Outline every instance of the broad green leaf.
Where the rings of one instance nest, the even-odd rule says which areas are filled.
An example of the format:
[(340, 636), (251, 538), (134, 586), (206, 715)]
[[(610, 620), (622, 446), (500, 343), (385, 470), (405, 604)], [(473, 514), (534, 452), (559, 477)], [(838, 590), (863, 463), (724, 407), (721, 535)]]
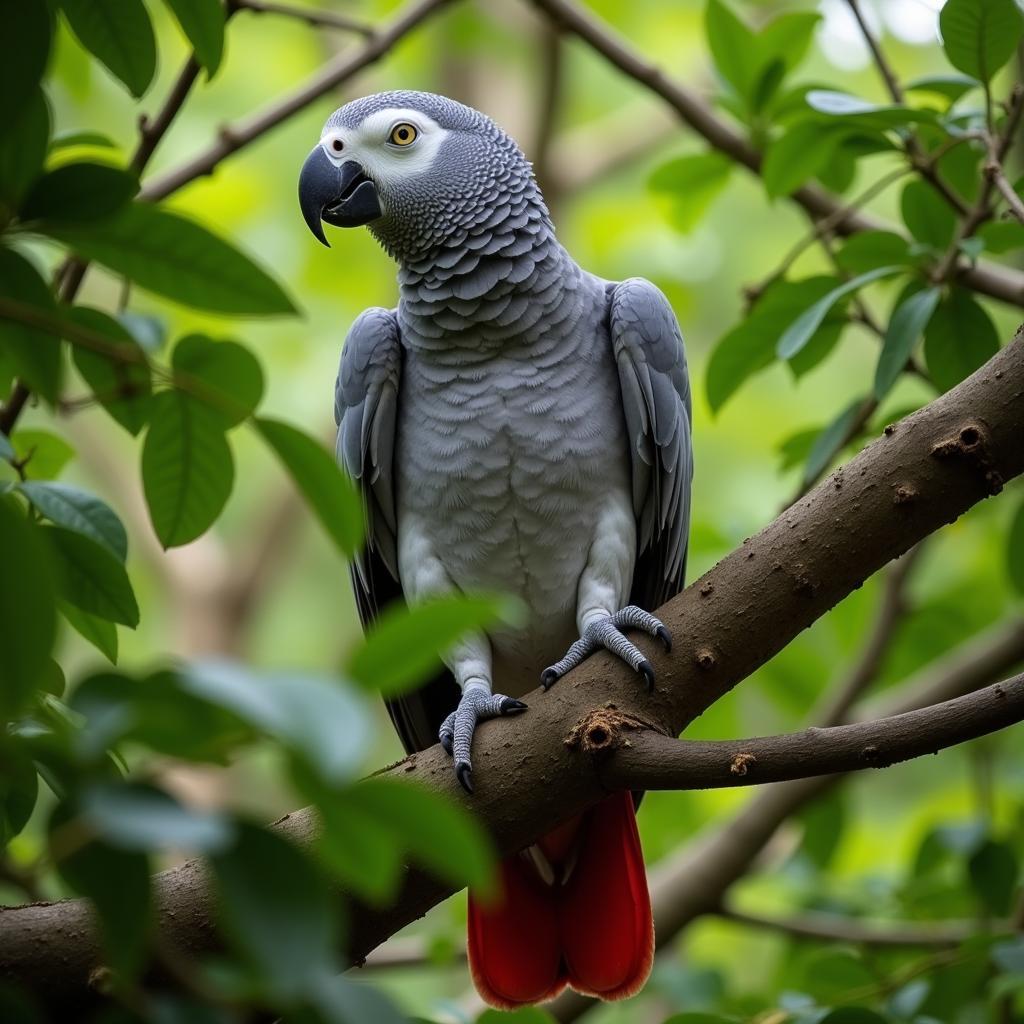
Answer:
[(788, 436), (778, 444), (777, 449), (779, 456), (779, 470), (781, 474), (804, 464), (808, 458), (820, 431), (815, 428), (798, 431)]
[(990, 252), (1000, 254), (1016, 250), (1024, 249), (1024, 224), (1016, 221), (994, 221), (983, 225), (979, 230), (976, 237), (980, 237), (983, 241), (986, 249)]
[(107, 149), (117, 149), (116, 143), (106, 135), (99, 132), (86, 130), (60, 133), (51, 140), (48, 152), (53, 153), (65, 149), (84, 147)]
[(223, 660), (190, 664), (180, 672), (180, 686), (185, 692), (228, 710), (263, 733), (279, 740), (328, 783), (344, 782), (359, 769), (368, 751), (371, 738), (370, 720), (365, 705), (351, 689), (331, 680), (309, 675), (255, 672)]
[(841, 843), (848, 820), (847, 803), (839, 789), (815, 801), (799, 814), (799, 818), (804, 830), (799, 849), (819, 871), (826, 869), (832, 861)]
[[(29, 326), (3, 311), (0, 306), (0, 352), (5, 352), (13, 361), (19, 375), (36, 391), (52, 402), (56, 401), (60, 392), (61, 370), (60, 343), (58, 338), (35, 327)], [(54, 301), (49, 288), (33, 265), (23, 257), (11, 250), (0, 248), (0, 301), (10, 299), (51, 312), (54, 307)]]
[(0, 213), (12, 216), (18, 204), (39, 173), (46, 155), (50, 126), (50, 114), (44, 94), (41, 89), (36, 89), (18, 109), (9, 115), (0, 132)]
[[(749, 377), (776, 361), (776, 343), (786, 327), (810, 305), (837, 287), (837, 279), (833, 277), (814, 277), (797, 282), (781, 281), (772, 285), (758, 302), (750, 316), (728, 332), (715, 346), (708, 364), (706, 382), (707, 395), (712, 411), (716, 413)], [(841, 303), (836, 303), (812, 338), (814, 346), (828, 347), (834, 345), (846, 321), (841, 314)]]
[(338, 466), (334, 459), (319, 442), (297, 429), (282, 422), (260, 417), (254, 422), (262, 436), (282, 461), (311, 508), (343, 554), (351, 558), (362, 546), (364, 539), (364, 524), (361, 500), (355, 486)]
[(114, 511), (105, 503), (94, 495), (73, 486), (57, 482), (29, 481), (18, 485), (16, 489), (26, 496), (36, 509), (52, 522), (89, 537), (108, 549), (113, 555), (123, 562), (127, 556), (127, 536), (123, 525)]
[(716, 69), (724, 80), (733, 87), (739, 97), (748, 99), (753, 83), (754, 67), (750, 56), (757, 51), (756, 36), (733, 12), (722, 0), (708, 0), (705, 11), (705, 26), (708, 44)]
[(901, 194), (901, 214), (908, 229), (916, 240), (936, 250), (944, 250), (952, 241), (956, 228), (956, 217), (954, 212), (937, 192), (924, 181), (916, 180), (906, 184)]
[(943, 75), (929, 75), (916, 78), (904, 84), (903, 88), (905, 92), (923, 92), (943, 96), (951, 105), (972, 89), (978, 88), (980, 84), (975, 78), (966, 75), (947, 74)]
[(1018, 594), (1024, 596), (1024, 501), (1022, 501), (1015, 513), (1011, 522), (1007, 540), (1006, 556), (1008, 573), (1011, 583)]
[(144, 288), (181, 303), (205, 310), (243, 315), (264, 315), (294, 313), (294, 306), (276, 282), (245, 255), (207, 229), (183, 217), (148, 203), (134, 202), (110, 219), (88, 224), (44, 225), (46, 232), (86, 258), (96, 260)]
[(74, 456), (74, 450), (63, 438), (43, 430), (23, 429), (16, 432), (9, 438), (17, 457), (23, 464), (23, 473), (28, 479), (37, 480), (55, 479)]
[(76, 306), (67, 311), (66, 316), (71, 323), (100, 335), (111, 345), (124, 350), (125, 358), (119, 359), (91, 350), (82, 345), (72, 343), (72, 356), (76, 367), (100, 404), (112, 418), (134, 436), (139, 434), (148, 421), (152, 391), (151, 370), (136, 340), (125, 326), (102, 311), (86, 307)]
[(253, 413), (263, 395), (264, 381), (262, 370), (255, 356), (244, 346), (232, 341), (216, 342), (203, 335), (193, 334), (182, 338), (173, 349), (172, 358), (176, 386), (206, 404), (224, 420), (226, 428), (233, 426)]
[(945, 51), (950, 63), (960, 71), (985, 83), (989, 82), (994, 75), (1012, 56), (1024, 30), (1024, 17), (1014, 0), (948, 0), (940, 12), (939, 23)]
[(25, 221), (42, 220), (54, 222), (77, 222), (107, 218), (129, 203), (138, 190), (138, 182), (135, 176), (123, 170), (97, 163), (83, 161), (69, 163), (47, 172), (38, 178), (19, 209), (19, 217)]
[(312, 984), (335, 973), (341, 904), (334, 896), (315, 861), (278, 835), (251, 825), (239, 825), (235, 843), (211, 858), (221, 918), (232, 945), (277, 1000), (295, 1000), (305, 995)]
[(60, 609), (64, 618), (80, 636), (92, 645), (114, 665), (118, 662), (118, 637), (116, 624), (109, 620), (85, 612), (66, 602), (60, 602)]
[(152, 81), (156, 68), (156, 44), (150, 19), (142, 0), (60, 0), (61, 7), (73, 32), (80, 42), (126, 86), (135, 98), (141, 97)]
[(224, 44), (225, 11), (219, 0), (166, 0), (167, 4), (173, 12), (178, 22), (193, 48), (197, 62), (206, 69), (210, 78), (215, 74), (221, 62)]
[(987, 911), (995, 916), (1004, 917), (1010, 912), (1020, 872), (1020, 864), (1012, 845), (1008, 842), (989, 839), (972, 854), (968, 862), (968, 872), (972, 888)]
[[(807, 994), (826, 1005), (841, 1001), (850, 993), (875, 985), (873, 971), (866, 965), (862, 957), (852, 950), (818, 945), (800, 966), (799, 991)], [(878, 1020), (872, 1018), (870, 1024), (879, 1024)], [(851, 1020), (846, 1024), (855, 1024)]]
[(160, 317), (124, 311), (118, 315), (117, 319), (128, 331), (142, 349), (148, 353), (155, 353), (162, 348), (167, 339), (167, 323)]
[(781, 62), (786, 73), (795, 68), (805, 57), (811, 44), (814, 32), (821, 19), (819, 13), (798, 11), (779, 15), (767, 23), (758, 33), (758, 48), (760, 64), (764, 67), (768, 62), (776, 60)]
[(762, 169), (762, 176), (767, 194), (772, 198), (788, 195), (827, 166), (845, 137), (846, 129), (833, 130), (814, 122), (798, 122), (768, 146)]
[(484, 896), (493, 894), (495, 854), (490, 838), (476, 819), (451, 801), (416, 783), (371, 776), (348, 791), (348, 803), (357, 803), (398, 836), (412, 859), (437, 877), (459, 886), (467, 885)]
[(954, 286), (935, 311), (925, 332), (924, 354), (928, 369), (933, 381), (941, 391), (949, 390), (984, 364), (999, 350), (999, 336), (995, 325), (989, 315), (968, 289)]
[(193, 540), (207, 530), (220, 514), (231, 492), (234, 479), (234, 462), (225, 436), (223, 419), (204, 404), (178, 391), (165, 391), (155, 395), (150, 407), (151, 415), (142, 453), (142, 473), (145, 496), (155, 532), (164, 548), (180, 546)]
[(848, 406), (821, 432), (811, 448), (804, 474), (804, 481), (807, 485), (815, 480), (825, 471), (842, 449), (854, 424), (859, 416), (864, 399), (857, 399)]
[[(361, 1024), (366, 1021), (375, 1024), (409, 1024), (409, 1020), (386, 995), (369, 983), (358, 980), (353, 980), (343, 975), (335, 974), (320, 979), (311, 989), (307, 997), (309, 1004), (315, 1008), (324, 1024)], [(517, 1024), (513, 1018), (508, 1024)]]
[(9, 842), (23, 830), (35, 807), (38, 794), (38, 776), (33, 762), (21, 747), (12, 743), (6, 743), (0, 749), (0, 850), (5, 849)]
[(0, 684), (0, 717), (12, 717), (22, 706), (37, 684), (48, 662), (55, 635), (55, 585), (50, 555), (37, 527), (30, 522), (13, 500), (0, 495), (0, 560), (6, 585), (0, 586), (0, 662), (3, 666), (3, 678)]
[(103, 841), (119, 849), (133, 851), (187, 851), (195, 853), (209, 853), (224, 849), (233, 838), (233, 831), (229, 822), (218, 813), (186, 807), (165, 791), (144, 783), (125, 782), (121, 783), (93, 783), (82, 792), (79, 802), (80, 819)]
[(831, 118), (856, 121), (859, 125), (881, 129), (919, 123), (933, 124), (937, 118), (933, 111), (925, 109), (915, 109), (898, 105), (880, 105), (843, 92), (815, 89), (806, 93), (807, 104), (814, 110)]
[(658, 166), (649, 177), (649, 188), (664, 199), (667, 219), (674, 228), (684, 234), (689, 233), (699, 222), (710, 205), (728, 183), (732, 165), (728, 159), (717, 153), (703, 153), (674, 158)]
[(68, 805), (60, 804), (50, 821), (49, 847), (57, 872), (76, 893), (91, 899), (98, 913), (103, 941), (111, 967), (128, 977), (134, 976), (144, 966), (152, 922), (152, 908), (149, 860), (145, 853), (119, 849), (99, 840), (80, 842), (81, 821)]
[(139, 623), (139, 611), (131, 584), (123, 565), (107, 547), (80, 533), (57, 526), (46, 526), (43, 530), (52, 552), (57, 573), (58, 591), (64, 600), (85, 612), (134, 628)]
[(783, 333), (776, 346), (776, 353), (780, 359), (790, 359), (806, 346), (820, 326), (829, 312), (837, 302), (868, 284), (887, 276), (903, 272), (905, 268), (898, 266), (886, 266), (876, 268), (847, 281), (832, 290), (804, 311)]
[(0, 37), (0, 136), (7, 129), (33, 95), (43, 75), (50, 51), (53, 23), (52, 16), (45, 3), (25, 3), (21, 0), (0, 0), (0, 23), (5, 27)]
[(358, 683), (387, 697), (398, 695), (426, 681), (441, 666), (441, 658), (450, 651), (457, 641), (472, 631), (483, 629), (519, 610), (510, 606), (507, 599), (496, 597), (471, 597), (458, 595), (441, 597), (410, 607), (403, 605), (392, 606), (377, 619), (364, 640), (352, 653), (346, 667), (347, 674)]
[(912, 261), (908, 240), (895, 232), (876, 230), (858, 232), (846, 240), (837, 254), (837, 262), (842, 268), (855, 274), (867, 272), (878, 266), (903, 264), (910, 265)]
[(895, 310), (888, 325), (876, 369), (874, 385), (874, 395), (879, 401), (884, 398), (906, 366), (915, 347), (937, 306), (941, 295), (940, 289), (934, 286), (910, 295)]

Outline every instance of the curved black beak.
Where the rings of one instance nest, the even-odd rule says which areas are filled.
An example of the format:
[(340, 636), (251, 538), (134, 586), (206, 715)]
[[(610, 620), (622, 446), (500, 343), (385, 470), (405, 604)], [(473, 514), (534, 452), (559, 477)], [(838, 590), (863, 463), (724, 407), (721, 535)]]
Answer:
[(336, 167), (319, 144), (305, 161), (299, 177), (298, 192), (301, 211), (307, 225), (320, 242), (329, 247), (320, 221), (341, 227), (353, 227), (363, 225), (382, 216), (375, 185), (357, 162), (349, 160)]

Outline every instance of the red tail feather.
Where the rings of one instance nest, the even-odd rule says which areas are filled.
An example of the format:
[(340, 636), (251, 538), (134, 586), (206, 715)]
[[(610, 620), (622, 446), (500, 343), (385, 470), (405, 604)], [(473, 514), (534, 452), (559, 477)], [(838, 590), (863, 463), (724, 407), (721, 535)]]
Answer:
[(478, 991), (489, 1004), (505, 1008), (552, 999), (568, 984), (578, 991), (607, 1000), (625, 998), (638, 992), (649, 974), (654, 952), (653, 921), (631, 794), (618, 793), (601, 802), (579, 821), (563, 827), (537, 844), (558, 867), (564, 857), (570, 870), (563, 884), (546, 885), (530, 862), (520, 855), (502, 862), (503, 900), (496, 908), (481, 908), (470, 895), (468, 948), (470, 967)]

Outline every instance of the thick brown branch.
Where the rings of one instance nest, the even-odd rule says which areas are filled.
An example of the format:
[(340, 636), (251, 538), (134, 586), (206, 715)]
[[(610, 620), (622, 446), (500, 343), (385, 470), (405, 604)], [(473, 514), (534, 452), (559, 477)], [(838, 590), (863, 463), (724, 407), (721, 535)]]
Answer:
[[(675, 110), (680, 117), (712, 146), (755, 173), (760, 175), (762, 155), (750, 142), (717, 116), (702, 99), (668, 77), (624, 40), (573, 0), (531, 0), (534, 4), (565, 29), (574, 33), (614, 66), (659, 96)], [(813, 184), (806, 184), (789, 196), (816, 221), (829, 217), (833, 218), (835, 231), (844, 236), (865, 230), (892, 229), (889, 225), (859, 211), (846, 209), (838, 197)], [(980, 263), (961, 270), (960, 279), (977, 291), (1016, 305), (1024, 305), (1024, 273), (997, 265)]]
[[(1024, 720), (1024, 674), (966, 696), (894, 717), (827, 728), (814, 727), (797, 733), (741, 740), (702, 742), (676, 740), (653, 731), (608, 731), (600, 721), (583, 727), (584, 737), (596, 729), (602, 738), (595, 752), (614, 751), (599, 771), (607, 787), (643, 790), (720, 788), (782, 781), (871, 768), (883, 768), (977, 738)], [(596, 721), (603, 711), (593, 712)]]

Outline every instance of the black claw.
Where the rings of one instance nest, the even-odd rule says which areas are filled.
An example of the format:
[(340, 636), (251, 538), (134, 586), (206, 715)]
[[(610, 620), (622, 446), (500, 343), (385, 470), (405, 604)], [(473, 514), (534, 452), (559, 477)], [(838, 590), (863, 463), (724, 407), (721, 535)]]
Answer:
[(528, 705), (523, 702), (516, 699), (506, 697), (501, 703), (499, 712), (503, 715), (513, 715), (521, 712), (527, 710)]
[(472, 770), (470, 764), (466, 762), (460, 762), (455, 765), (455, 773), (461, 785), (468, 794), (474, 793), (472, 777)]
[(557, 672), (552, 668), (548, 668), (543, 671), (541, 677), (541, 685), (545, 691), (549, 690), (559, 678)]
[(453, 753), (453, 737), (447, 735), (447, 734), (439, 738), (440, 743), (445, 752), (451, 757)]
[(638, 671), (644, 676), (646, 683), (648, 693), (653, 693), (655, 685), (655, 675), (653, 667), (651, 663), (645, 659), (638, 666)]
[(670, 653), (672, 648), (672, 639), (670, 633), (664, 625), (659, 625), (655, 630), (656, 635), (662, 642), (667, 653)]

